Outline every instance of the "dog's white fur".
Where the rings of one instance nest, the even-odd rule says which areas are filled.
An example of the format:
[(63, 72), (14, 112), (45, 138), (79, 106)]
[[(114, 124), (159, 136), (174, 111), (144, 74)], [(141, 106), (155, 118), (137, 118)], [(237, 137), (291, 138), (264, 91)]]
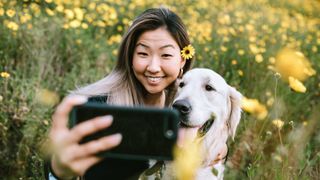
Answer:
[[(224, 79), (219, 74), (209, 69), (197, 68), (191, 70), (185, 74), (181, 80), (184, 86), (178, 89), (174, 102), (184, 99), (188, 101), (192, 108), (188, 121), (188, 125), (197, 127), (201, 126), (213, 115), (215, 116), (215, 120), (208, 132), (204, 135), (202, 145), (203, 157), (204, 157), (202, 165), (198, 170), (195, 178), (199, 180), (216, 179), (223, 179), (224, 165), (222, 161), (212, 166), (214, 167), (208, 165), (216, 159), (221, 150), (226, 144), (228, 137), (234, 138), (241, 116), (241, 101), (242, 95), (234, 88), (228, 85)], [(173, 176), (174, 169), (171, 169), (171, 164), (166, 164), (166, 171), (165, 169), (163, 179), (174, 179)], [(212, 172), (213, 167), (218, 171), (218, 175), (216, 177)], [(207, 85), (211, 86), (214, 90), (209, 91), (205, 89)], [(196, 133), (198, 132), (193, 130), (192, 133)]]

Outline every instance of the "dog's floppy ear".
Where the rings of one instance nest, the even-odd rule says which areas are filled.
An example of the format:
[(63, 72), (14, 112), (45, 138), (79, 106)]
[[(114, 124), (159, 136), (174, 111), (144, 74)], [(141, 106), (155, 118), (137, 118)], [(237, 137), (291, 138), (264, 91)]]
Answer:
[(230, 100), (231, 104), (231, 107), (229, 119), (227, 123), (228, 123), (228, 128), (229, 134), (234, 140), (234, 138), (238, 124), (239, 124), (241, 117), (241, 106), (242, 94), (239, 92), (234, 88), (230, 86), (229, 95)]

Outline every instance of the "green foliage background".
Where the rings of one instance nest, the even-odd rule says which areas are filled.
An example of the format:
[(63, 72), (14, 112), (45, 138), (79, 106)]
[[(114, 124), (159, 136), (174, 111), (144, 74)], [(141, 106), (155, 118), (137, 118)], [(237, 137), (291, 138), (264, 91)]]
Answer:
[[(43, 147), (47, 146), (46, 138), (55, 102), (51, 103), (42, 99), (56, 97), (62, 98), (71, 90), (97, 80), (109, 73), (115, 63), (117, 50), (121, 37), (133, 19), (147, 8), (165, 5), (180, 15), (187, 26), (196, 52), (196, 67), (207, 67), (220, 73), (231, 85), (236, 87), (244, 96), (258, 100), (267, 107), (268, 115), (262, 120), (258, 120), (254, 114), (244, 113), (234, 142), (229, 143), (230, 152), (225, 179), (317, 179), (320, 175), (320, 135), (319, 131), (320, 67), (320, 13), (320, 2), (315, 0), (304, 1), (300, 0), (285, 1), (267, 0), (205, 0), (201, 1), (185, 0), (165, 0), (160, 3), (152, 0), (111, 1), (95, 0), (0, 0), (0, 72), (10, 73), (10, 77), (0, 76), (0, 177), (7, 179), (43, 179)], [(273, 62), (277, 52), (285, 47), (289, 47), (304, 54), (310, 61), (317, 74), (306, 80), (304, 84), (308, 89), (306, 93), (299, 93), (292, 91), (286, 82), (281, 80), (273, 70)], [(281, 119), (285, 125), (280, 129), (272, 124), (273, 119)], [(43, 95), (44, 90), (51, 93)]]

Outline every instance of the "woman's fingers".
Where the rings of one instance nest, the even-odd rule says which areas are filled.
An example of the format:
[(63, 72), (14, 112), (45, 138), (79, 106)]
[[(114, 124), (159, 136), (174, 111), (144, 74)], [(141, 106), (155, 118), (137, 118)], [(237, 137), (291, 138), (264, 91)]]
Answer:
[(112, 116), (108, 115), (107, 116), (103, 116), (94, 118), (95, 119), (88, 120), (77, 125), (70, 130), (69, 141), (74, 142), (80, 142), (80, 140), (84, 138), (84, 137), (99, 131), (108, 127), (112, 124), (113, 119)]
[(118, 133), (119, 134), (115, 134), (100, 138), (100, 139), (90, 141), (84, 144), (79, 145), (79, 146), (75, 151), (76, 157), (73, 158), (81, 158), (91, 156), (103, 151), (108, 150), (117, 146), (121, 143), (122, 137), (122, 135)]
[(52, 129), (55, 130), (67, 129), (68, 128), (67, 124), (68, 125), (69, 114), (73, 107), (73, 106), (82, 104), (86, 102), (87, 102), (87, 97), (84, 96), (72, 95), (63, 99), (63, 100), (56, 109), (55, 113), (53, 114), (53, 118)]

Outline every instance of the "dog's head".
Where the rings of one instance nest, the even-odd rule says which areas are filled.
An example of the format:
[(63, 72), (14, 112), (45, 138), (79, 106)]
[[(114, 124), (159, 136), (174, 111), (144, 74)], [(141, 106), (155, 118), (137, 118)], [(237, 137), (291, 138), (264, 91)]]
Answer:
[(204, 137), (210, 131), (219, 131), (219, 134), (223, 132), (228, 136), (234, 137), (241, 115), (241, 107), (240, 107), (242, 95), (234, 88), (228, 85), (221, 76), (213, 71), (208, 69), (196, 68), (186, 73), (179, 83), (179, 87), (172, 107), (176, 109), (180, 112), (181, 119), (180, 121), (181, 127), (196, 130), (197, 134)]

